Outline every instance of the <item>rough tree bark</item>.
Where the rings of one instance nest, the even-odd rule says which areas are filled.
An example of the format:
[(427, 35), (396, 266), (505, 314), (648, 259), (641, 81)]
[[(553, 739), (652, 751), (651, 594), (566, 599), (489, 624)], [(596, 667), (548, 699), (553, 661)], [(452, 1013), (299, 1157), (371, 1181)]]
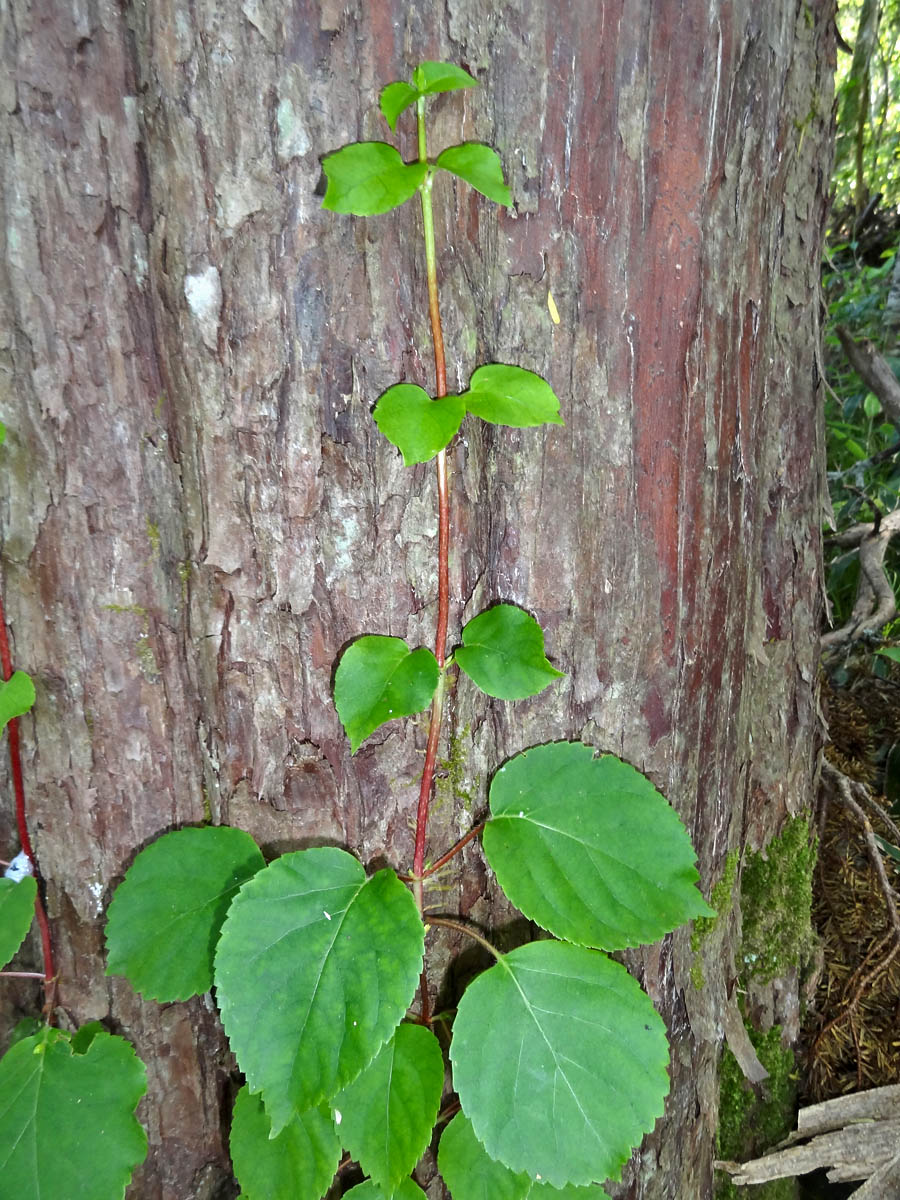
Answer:
[[(572, 0), (554, 5), (480, 2), (123, 0), (11, 0), (2, 6), (3, 251), (0, 260), (3, 414), (10, 429), (1, 472), (3, 585), (18, 664), (36, 677), (39, 703), (22, 725), (31, 816), (61, 967), (59, 1020), (101, 1019), (133, 1039), (148, 1068), (150, 1155), (128, 1194), (148, 1200), (231, 1195), (225, 1141), (231, 1065), (209, 1001), (159, 1007), (103, 973), (102, 912), (136, 850), (165, 830), (209, 818), (248, 829), (269, 853), (325, 841), (407, 867), (423, 733), (415, 722), (387, 727), (352, 760), (330, 699), (331, 668), (345, 639), (363, 630), (431, 642), (435, 603), (433, 473), (406, 469), (367, 416), (378, 393), (401, 378), (431, 386), (424, 274), (413, 204), (388, 219), (335, 218), (318, 207), (319, 156), (359, 137), (385, 138), (377, 91), (424, 57), (462, 62), (488, 86), (434, 105), (432, 145), (477, 138), (497, 146), (511, 180), (516, 211), (504, 212), (441, 180), (437, 234), (452, 388), (482, 361), (514, 361), (544, 373), (563, 400), (566, 427), (539, 433), (469, 426), (453, 450), (453, 629), (495, 597), (534, 611), (566, 681), (524, 705), (476, 704), (461, 685), (451, 700), (445, 753), (465, 766), (436, 809), (430, 844), (448, 846), (483, 803), (490, 768), (530, 743), (568, 736), (620, 754), (648, 773), (681, 813), (694, 839), (707, 895), (730, 847), (761, 845), (810, 799), (817, 735), (815, 695), (822, 453), (815, 347), (818, 266), (831, 137), (831, 0)], [(630, 960), (671, 1028), (673, 1085), (665, 1116), (628, 1169), (619, 1197), (710, 1196), (718, 1063), (730, 992), (734, 922), (724, 921), (705, 950), (706, 986), (694, 989), (687, 929)], [(488, 926), (508, 922), (475, 844), (448, 881), (447, 905)], [(0, 1002), (7, 1017), (35, 1004), (26, 987), (5, 982)], [(780, 1015), (796, 1019), (796, 979), (780, 987)], [(0, 853), (17, 849), (10, 813), (4, 809)], [(562, 316), (556, 327), (547, 314), (550, 289)]]

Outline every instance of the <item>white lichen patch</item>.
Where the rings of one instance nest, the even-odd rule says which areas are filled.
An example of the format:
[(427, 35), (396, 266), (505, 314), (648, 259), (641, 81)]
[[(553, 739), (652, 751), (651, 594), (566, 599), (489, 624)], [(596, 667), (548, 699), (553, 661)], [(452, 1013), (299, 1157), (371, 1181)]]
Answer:
[(277, 106), (276, 117), (278, 132), (275, 151), (283, 162), (295, 157), (301, 157), (309, 151), (311, 145), (307, 130), (290, 97), (283, 95)]
[(211, 350), (217, 349), (219, 319), (222, 302), (222, 292), (219, 272), (215, 266), (208, 265), (204, 268), (185, 277), (184, 293), (189, 308), (198, 324), (203, 342)]
[(217, 220), (225, 236), (232, 236), (243, 222), (250, 216), (272, 205), (273, 199), (271, 188), (259, 177), (252, 174), (245, 170), (235, 171), (225, 171), (218, 177), (215, 188), (217, 201)]

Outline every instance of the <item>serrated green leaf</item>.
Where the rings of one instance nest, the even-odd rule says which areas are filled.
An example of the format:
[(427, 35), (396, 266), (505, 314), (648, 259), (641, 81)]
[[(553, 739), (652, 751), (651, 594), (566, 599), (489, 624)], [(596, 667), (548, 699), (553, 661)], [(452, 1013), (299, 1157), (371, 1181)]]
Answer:
[(372, 1180), (367, 1180), (344, 1193), (344, 1200), (422, 1200), (423, 1192), (412, 1179), (404, 1179), (394, 1191), (384, 1191)]
[(31, 876), (26, 876), (17, 883), (8, 878), (0, 878), (0, 967), (5, 966), (15, 955), (29, 931), (33, 917), (37, 887), (36, 880)]
[(560, 742), (531, 748), (506, 763), (495, 775), (490, 788), (491, 817), (483, 832), (483, 848), (503, 890), (524, 914), (559, 937), (587, 946), (616, 949), (652, 942), (693, 917), (715, 915), (698, 891), (694, 851), (680, 818), (648, 779), (628, 764), (609, 754), (596, 758), (593, 749), (580, 743)]
[(545, 656), (543, 631), (537, 621), (523, 610), (513, 605), (499, 604), (480, 614), (467, 623), (462, 632), (463, 646), (454, 651), (454, 660), (482, 691), (493, 697), (508, 700), (520, 699), (538, 694), (555, 679), (563, 677), (563, 673), (553, 668)]
[(368, 634), (351, 643), (344, 652), (335, 673), (334, 692), (335, 704), (354, 753), (365, 739), (382, 724), (393, 719), (418, 713), (428, 706), (437, 686), (440, 670), (433, 652), (423, 647), (412, 652), (402, 639)]
[(405, 109), (416, 102), (419, 94), (416, 89), (407, 83), (400, 81), (389, 83), (382, 91), (380, 99), (381, 111), (392, 131), (396, 131), (396, 124), (399, 117)]
[(504, 178), (502, 165), (498, 155), (491, 147), (478, 143), (464, 143), (444, 150), (438, 157), (435, 165), (448, 171), (467, 182), (477, 191), (501, 205), (512, 206), (512, 197)]
[(489, 1156), (520, 1172), (559, 1188), (618, 1178), (621, 1167), (662, 1111), (669, 1084), (666, 1068), (668, 1057), (665, 1027), (647, 996), (622, 967), (599, 952), (560, 942), (540, 941), (517, 948), (470, 984), (459, 1003), (451, 1046), (454, 1083), (463, 1109)]
[(12, 675), (9, 680), (0, 682), (0, 730), (12, 719), (25, 714), (35, 704), (35, 691), (33, 683), (29, 675), (23, 671), (17, 669)]
[(266, 865), (257, 844), (245, 832), (225, 826), (181, 829), (162, 836), (139, 853), (117, 889), (109, 907), (106, 934), (108, 954), (107, 975), (125, 975), (140, 994), (166, 1003), (209, 991), (213, 981), (213, 962), (216, 943), (229, 906), (239, 887)]
[(406, 466), (428, 461), (447, 445), (457, 432), (466, 412), (465, 404), (459, 397), (454, 395), (432, 400), (424, 390), (416, 385), (400, 384), (388, 389), (379, 399), (373, 411), (373, 417), (383, 435), (401, 451)]
[(427, 61), (420, 64), (414, 71), (414, 85), (424, 95), (477, 86), (477, 81), (467, 72), (454, 64), (431, 61)]
[(318, 1200), (328, 1189), (341, 1158), (341, 1142), (330, 1116), (325, 1108), (312, 1108), (293, 1117), (275, 1138), (270, 1137), (271, 1123), (260, 1098), (251, 1094), (245, 1085), (239, 1092), (235, 1103), (230, 1134), (230, 1151), (235, 1173), (246, 1200)]
[(383, 213), (401, 205), (413, 195), (422, 183), (428, 168), (427, 164), (418, 162), (405, 164), (397, 150), (388, 144), (379, 142), (362, 142), (349, 145), (323, 159), (322, 166), (328, 180), (328, 185), (322, 207), (331, 211), (365, 216)]
[(146, 1155), (148, 1138), (133, 1113), (147, 1086), (144, 1067), (126, 1040), (106, 1033), (96, 1035), (86, 1053), (74, 1055), (68, 1036), (55, 1029), (46, 1029), (37, 1035), (18, 1042), (0, 1062), (0, 1174), (4, 1195), (22, 1200), (75, 1197), (79, 1200), (110, 1200), (123, 1195), (134, 1168)]
[(549, 384), (534, 372), (518, 367), (499, 364), (488, 364), (477, 369), (471, 377), (469, 390), (461, 396), (468, 410), (490, 423), (522, 428), (538, 426), (542, 424), (564, 424), (559, 412), (559, 402)]
[(450, 1122), (441, 1137), (438, 1158), (439, 1170), (452, 1195), (462, 1197), (466, 1200), (595, 1200), (604, 1200), (604, 1194), (596, 1185), (581, 1187), (570, 1185), (560, 1189), (532, 1180), (527, 1174), (514, 1172), (499, 1162), (490, 1158), (482, 1144), (478, 1141), (470, 1122), (463, 1112), (459, 1112)]
[(530, 1178), (523, 1173), (516, 1173), (501, 1163), (489, 1157), (484, 1147), (476, 1136), (470, 1122), (464, 1113), (459, 1112), (448, 1124), (441, 1136), (438, 1155), (438, 1168), (452, 1196), (459, 1196), (467, 1200), (525, 1200), (530, 1184)]
[(341, 1116), (340, 1132), (343, 1143), (367, 1174), (388, 1193), (406, 1176), (410, 1174), (428, 1145), (440, 1103), (444, 1079), (444, 1063), (439, 1043), (429, 1029), (419, 1025), (401, 1024), (376, 1057), (352, 1083), (334, 1098), (333, 1107)]
[(216, 956), (215, 977), (223, 1023), (233, 1050), (253, 1092), (261, 1092), (276, 1135), (294, 1115), (328, 1100), (370, 1063), (401, 1020), (414, 995), (423, 958), (424, 932), (414, 899), (392, 871), (384, 869), (368, 879), (356, 858), (337, 848), (321, 847), (283, 855), (243, 886), (233, 902), (223, 928)]

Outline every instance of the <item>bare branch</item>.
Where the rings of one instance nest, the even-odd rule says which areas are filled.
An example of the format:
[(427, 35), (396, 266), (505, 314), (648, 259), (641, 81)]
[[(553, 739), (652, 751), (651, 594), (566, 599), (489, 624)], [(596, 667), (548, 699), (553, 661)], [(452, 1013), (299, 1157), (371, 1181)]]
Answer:
[(900, 508), (881, 519), (877, 527), (873, 524), (859, 524), (829, 540), (833, 543), (842, 546), (858, 545), (861, 571), (857, 598), (849, 621), (842, 628), (825, 633), (820, 640), (823, 649), (844, 645), (868, 633), (875, 633), (897, 615), (897, 604), (893, 589), (884, 569), (884, 559), (890, 539), (900, 531)]
[(846, 355), (850, 363), (873, 393), (877, 396), (888, 420), (900, 431), (900, 385), (890, 365), (869, 340), (855, 342), (845, 327), (837, 326), (836, 332)]

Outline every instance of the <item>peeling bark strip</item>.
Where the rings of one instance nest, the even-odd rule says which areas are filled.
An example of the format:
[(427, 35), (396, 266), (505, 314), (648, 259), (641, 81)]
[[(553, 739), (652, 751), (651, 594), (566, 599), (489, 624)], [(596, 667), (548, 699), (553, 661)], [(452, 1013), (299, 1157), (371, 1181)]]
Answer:
[[(22, 728), (32, 829), (59, 951), (61, 1008), (75, 1022), (101, 1017), (133, 1039), (150, 1072), (150, 1156), (129, 1194), (147, 1200), (229, 1194), (223, 1133), (232, 1085), (226, 1048), (206, 1002), (157, 1008), (102, 974), (102, 910), (135, 851), (164, 830), (210, 818), (246, 828), (271, 852), (324, 841), (408, 868), (421, 732), (409, 721), (351, 760), (330, 697), (331, 666), (347, 637), (363, 629), (426, 644), (434, 630), (433, 482), (429, 471), (405, 468), (368, 417), (374, 399), (400, 377), (430, 388), (423, 265), (401, 221), (343, 223), (318, 208), (319, 156), (359, 137), (384, 137), (377, 91), (421, 57), (460, 61), (491, 84), (435, 111), (433, 146), (483, 138), (499, 148), (518, 209), (504, 214), (442, 179), (437, 234), (451, 391), (482, 361), (518, 361), (547, 377), (564, 400), (565, 426), (538, 440), (508, 429), (468, 428), (451, 452), (453, 521), (461, 549), (451, 565), (451, 631), (495, 597), (534, 611), (567, 681), (551, 695), (482, 716), (463, 681), (449, 700), (443, 753), (457, 765), (435, 809), (432, 850), (452, 845), (484, 802), (487, 765), (545, 738), (580, 737), (646, 770), (689, 824), (707, 886), (717, 879), (729, 846), (763, 844), (784, 818), (807, 804), (814, 751), (822, 440), (813, 343), (831, 114), (831, 4), (825, 0), (546, 5), (297, 2), (60, 4), (12, 0), (2, 9), (2, 413), (10, 430), (0, 475), (4, 590), (17, 661), (35, 677), (39, 701)], [(634, 1162), (618, 1197), (710, 1196), (718, 1057), (735, 945), (734, 921), (726, 914), (701, 949), (706, 986), (693, 988), (688, 930), (631, 959), (673, 1034), (672, 1089), (666, 1116)], [(474, 842), (442, 883), (463, 915), (489, 925), (507, 922)], [(34, 998), (11, 983), (0, 994), (8, 1018)], [(796, 989), (784, 987), (778, 1017), (796, 1018)], [(2, 846), (13, 849), (11, 815), (3, 811)]]

